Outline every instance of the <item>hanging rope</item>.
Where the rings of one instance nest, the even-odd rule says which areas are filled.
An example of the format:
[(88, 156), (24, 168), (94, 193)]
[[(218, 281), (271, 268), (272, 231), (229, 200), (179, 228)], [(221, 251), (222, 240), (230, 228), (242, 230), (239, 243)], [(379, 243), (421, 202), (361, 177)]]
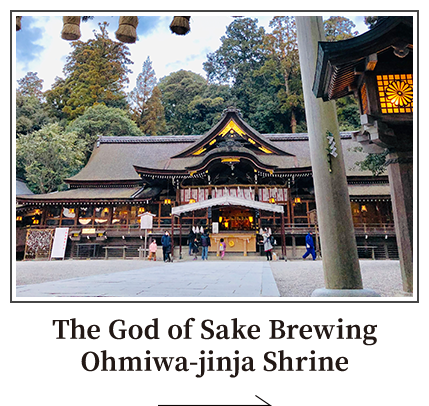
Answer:
[(124, 43), (135, 43), (137, 39), (137, 34), (136, 29), (138, 25), (138, 17), (134, 16), (121, 16), (119, 19), (119, 25), (118, 29), (115, 33), (117, 39)]
[(178, 35), (185, 35), (190, 32), (190, 26), (189, 19), (190, 21), (190, 16), (186, 17), (180, 16), (175, 16), (171, 24), (170, 25), (170, 30), (174, 33)]
[(79, 16), (64, 16), (63, 19), (63, 28), (61, 34), (61, 38), (65, 40), (72, 41), (77, 40), (80, 38), (81, 34), (80, 27), (80, 23), (81, 17)]

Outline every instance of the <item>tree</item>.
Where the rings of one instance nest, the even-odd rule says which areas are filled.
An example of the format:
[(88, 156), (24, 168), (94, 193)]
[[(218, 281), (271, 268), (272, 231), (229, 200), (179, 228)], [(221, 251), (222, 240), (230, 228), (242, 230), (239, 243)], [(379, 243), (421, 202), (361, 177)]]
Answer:
[(76, 133), (70, 132), (66, 134), (58, 124), (49, 124), (39, 130), (27, 135), (20, 135), (16, 142), (17, 174), (26, 180), (31, 190), (36, 193), (48, 193), (58, 189), (62, 185), (65, 179), (75, 174), (82, 167), (84, 160), (83, 144)]
[[(386, 149), (381, 153), (371, 153), (367, 154), (365, 158), (361, 161), (354, 162), (356, 166), (357, 165), (361, 171), (368, 170), (372, 172), (373, 176), (378, 176), (384, 173), (387, 169), (386, 162), (386, 158), (390, 150)], [(353, 150), (357, 152), (362, 152), (364, 148), (360, 147), (354, 147)]]
[(125, 85), (129, 82), (127, 74), (131, 72), (128, 65), (133, 63), (128, 57), (131, 53), (126, 45), (109, 39), (107, 29), (108, 23), (99, 23), (100, 33), (94, 32), (95, 38), (85, 42), (75, 41), (71, 43), (72, 51), (67, 58), (64, 69), (65, 79), (56, 81), (52, 89), (46, 92), (46, 97), (53, 109), (61, 109), (68, 120), (72, 120), (84, 113), (85, 109), (94, 105), (102, 103), (109, 107), (127, 108), (126, 96), (124, 90)]
[(99, 135), (104, 136), (143, 136), (143, 134), (134, 122), (128, 117), (127, 112), (121, 109), (117, 108), (108, 107), (102, 104), (100, 104), (86, 109), (85, 113), (68, 125), (66, 129), (67, 133), (75, 133), (83, 141), (87, 158), (88, 157)]
[(221, 37), (221, 45), (219, 49), (213, 53), (207, 55), (208, 61), (203, 64), (204, 69), (206, 72), (210, 83), (217, 83), (221, 84), (236, 83), (245, 79), (250, 71), (257, 69), (264, 63), (264, 54), (261, 46), (265, 32), (263, 28), (257, 26), (258, 20), (249, 18), (237, 18), (226, 28), (226, 36)]
[(206, 80), (200, 75), (190, 71), (180, 70), (169, 75), (161, 79), (159, 85), (162, 95), (162, 101), (165, 111), (165, 116), (167, 128), (167, 133), (174, 134), (192, 134), (194, 129), (194, 125), (189, 114), (188, 107), (196, 95), (202, 94), (207, 86)]
[[(263, 46), (267, 52), (266, 61), (262, 67), (253, 74), (259, 76), (263, 75), (270, 85), (274, 87), (279, 103), (280, 112), (288, 117), (289, 123), (286, 128), (282, 128), (280, 131), (290, 130), (292, 133), (296, 133), (297, 123), (297, 116), (304, 120), (304, 106), (300, 76), (298, 48), (295, 21), (293, 17), (282, 16), (284, 17), (275, 17), (270, 21), (269, 26), (273, 29), (271, 33), (264, 36)], [(276, 108), (274, 104), (272, 108)]]
[(166, 130), (166, 125), (164, 107), (162, 103), (162, 95), (161, 91), (157, 85), (153, 90), (151, 95), (147, 102), (147, 107), (143, 117), (143, 121), (141, 129), (144, 134), (153, 136), (157, 135), (161, 135), (165, 134)]
[(364, 19), (365, 24), (371, 29), (375, 26), (380, 17), (376, 16), (365, 16)]
[(38, 78), (37, 72), (28, 72), (25, 76), (17, 81), (19, 86), (17, 92), (23, 96), (27, 97), (31, 96), (37, 98), (41, 102), (43, 98), (43, 91), (42, 93), (43, 85), (43, 80)]
[(336, 103), (337, 112), (338, 120), (340, 131), (350, 131), (357, 130), (361, 127), (360, 121), (360, 117), (358, 104), (355, 98), (351, 96), (347, 96), (337, 100)]
[(147, 106), (148, 101), (151, 96), (157, 81), (150, 58), (149, 56), (143, 64), (142, 71), (138, 76), (136, 80), (136, 85), (133, 90), (129, 93), (128, 98), (130, 106), (132, 118), (140, 128), (144, 128), (144, 117), (148, 107)]
[(358, 35), (358, 31), (351, 31), (356, 27), (352, 20), (342, 17), (330, 17), (329, 19), (324, 21), (324, 26), (326, 38), (327, 41), (337, 41), (351, 38)]
[(51, 120), (39, 99), (33, 95), (25, 96), (18, 90), (16, 93), (16, 132), (17, 136), (20, 134), (27, 134), (41, 129), (45, 125), (52, 121)]
[(263, 66), (267, 59), (267, 52), (263, 45), (265, 30), (257, 25), (258, 20), (249, 18), (237, 18), (226, 28), (226, 35), (221, 38), (221, 47), (212, 54), (207, 55), (208, 61), (202, 65), (207, 74), (209, 83), (226, 84), (231, 85), (231, 95), (236, 104), (246, 118), (249, 124), (264, 132), (270, 131), (273, 120), (267, 120), (267, 112), (261, 109), (261, 99), (268, 106), (276, 106), (279, 102), (276, 98), (275, 90), (269, 84), (264, 76), (253, 74)]

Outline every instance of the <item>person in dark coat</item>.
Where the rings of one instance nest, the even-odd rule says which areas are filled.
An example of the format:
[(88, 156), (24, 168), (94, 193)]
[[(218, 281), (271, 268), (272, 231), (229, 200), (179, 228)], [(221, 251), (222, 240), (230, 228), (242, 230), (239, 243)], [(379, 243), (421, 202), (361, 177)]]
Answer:
[(302, 258), (304, 259), (310, 254), (311, 254), (314, 261), (316, 258), (316, 254), (314, 246), (314, 242), (313, 240), (311, 231), (306, 235), (305, 239), (306, 243), (306, 247), (307, 251), (306, 252), (303, 256)]
[(170, 235), (168, 231), (167, 230), (163, 236), (162, 235), (161, 243), (162, 245), (164, 262), (172, 262), (171, 255), (171, 249), (172, 241)]
[(189, 255), (190, 256), (192, 255), (193, 251), (193, 244), (196, 237), (196, 235), (192, 229), (191, 230), (188, 237)]
[(212, 246), (211, 245), (210, 237), (206, 231), (205, 230), (201, 236), (202, 257), (202, 260), (207, 260), (208, 258), (208, 247)]
[(192, 251), (194, 255), (194, 259), (192, 260), (197, 260), (197, 256), (199, 251), (199, 247), (198, 249), (199, 244), (197, 238), (195, 237), (193, 242), (192, 245)]

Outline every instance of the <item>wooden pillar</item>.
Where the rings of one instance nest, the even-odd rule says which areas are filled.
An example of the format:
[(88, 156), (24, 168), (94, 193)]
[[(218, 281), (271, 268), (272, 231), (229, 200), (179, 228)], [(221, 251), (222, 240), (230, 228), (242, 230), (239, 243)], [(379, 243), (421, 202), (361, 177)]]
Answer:
[[(322, 255), (325, 284), (326, 289), (313, 292), (317, 296), (333, 296), (344, 295), (375, 296), (369, 292), (351, 292), (355, 290), (362, 290), (362, 280), (360, 271), (349, 197), (345, 168), (334, 101), (325, 102), (321, 99), (317, 99), (312, 91), (318, 48), (318, 41), (325, 40), (322, 17), (311, 17), (297, 16), (296, 20), (299, 52), (306, 116), (308, 130), (311, 162), (312, 166), (322, 250)], [(331, 159), (331, 165), (329, 165), (327, 154), (328, 141), (327, 132), (332, 134), (336, 143), (338, 156)], [(341, 294), (339, 290), (348, 290)]]
[(286, 248), (285, 231), (285, 225), (284, 223), (285, 219), (284, 212), (282, 212), (281, 215), (281, 237), (282, 251), (282, 255), (286, 260)]
[(412, 152), (405, 153), (396, 153), (388, 154), (388, 170), (389, 182), (391, 190), (393, 214), (401, 268), (403, 288), (405, 292), (413, 292), (413, 169)]
[(179, 259), (182, 259), (182, 217), (183, 216), (179, 215)]
[(293, 235), (291, 236), (292, 240), (292, 257), (295, 258), (296, 258), (296, 237)]
[(174, 229), (175, 217), (172, 213), (171, 218), (171, 251), (171, 256), (174, 257)]

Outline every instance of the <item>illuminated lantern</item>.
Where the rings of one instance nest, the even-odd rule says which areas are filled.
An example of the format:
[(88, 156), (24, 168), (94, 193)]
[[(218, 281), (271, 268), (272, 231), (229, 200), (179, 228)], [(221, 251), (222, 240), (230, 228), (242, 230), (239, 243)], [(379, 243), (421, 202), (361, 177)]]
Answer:
[(190, 204), (195, 203), (196, 203), (196, 200), (194, 198), (190, 198), (189, 202)]
[(270, 197), (272, 198), (269, 198), (269, 203), (274, 204), (276, 202), (274, 197)]
[(294, 199), (294, 203), (297, 204), (301, 203), (301, 198), (299, 197), (295, 197)]
[(316, 95), (326, 101), (340, 98), (352, 94), (358, 99), (360, 110), (361, 131), (354, 133), (354, 137), (368, 153), (380, 153), (386, 148), (398, 150), (407, 150), (412, 143), (413, 99), (413, 17), (380, 17), (374, 27), (366, 33), (346, 41), (324, 42), (319, 43), (318, 63), (313, 90)]
[(171, 199), (167, 198), (165, 199), (164, 200), (164, 204), (166, 205), (170, 205), (171, 203)]
[(362, 205), (361, 208), (361, 212), (367, 212), (367, 210), (366, 205)]

